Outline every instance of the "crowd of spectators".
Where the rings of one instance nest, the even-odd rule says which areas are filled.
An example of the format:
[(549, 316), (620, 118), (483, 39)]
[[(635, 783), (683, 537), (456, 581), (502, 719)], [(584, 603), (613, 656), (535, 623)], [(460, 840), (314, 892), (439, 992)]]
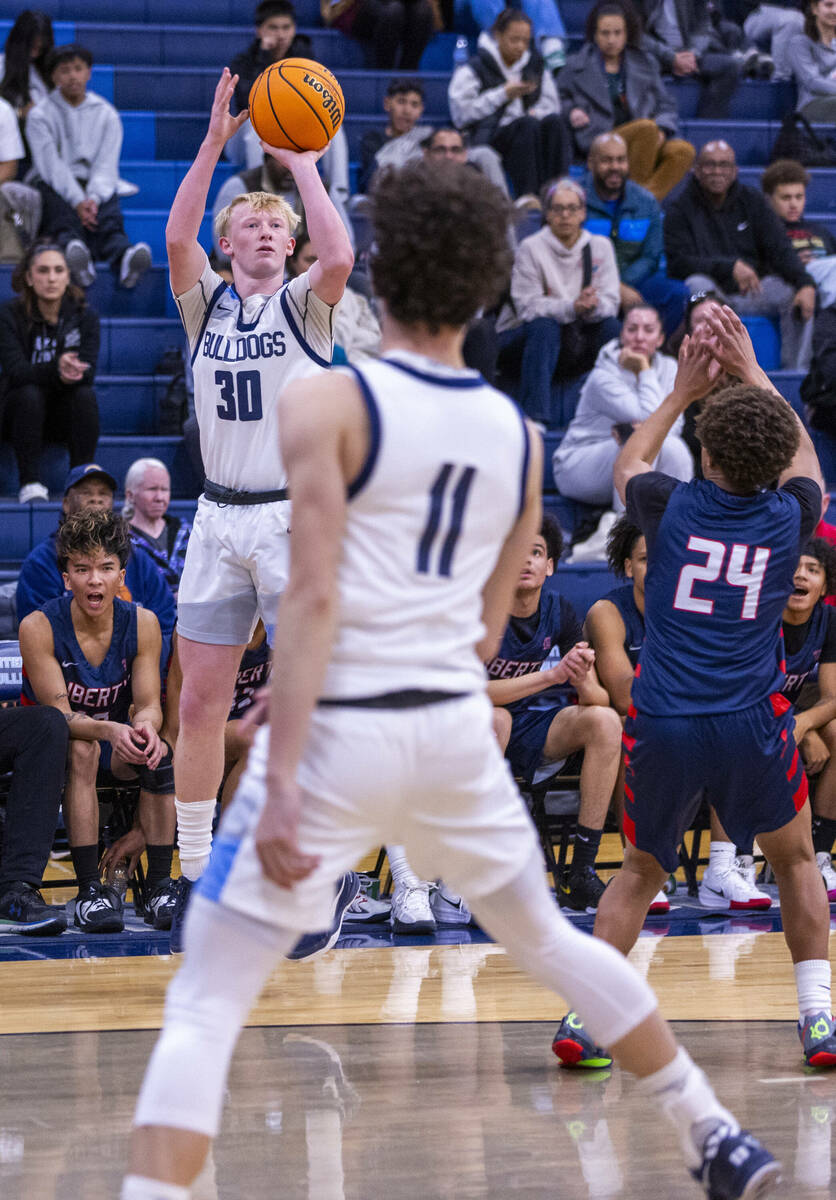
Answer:
[[(591, 509), (594, 533), (572, 551), (575, 560), (609, 557), (631, 582), (586, 628), (553, 588), (563, 537), (554, 522), (545, 522), (522, 577), (502, 651), (489, 667), (496, 733), (518, 774), (527, 779), (582, 751), (580, 835), (564, 903), (593, 909), (602, 888), (593, 864), (617, 779), (629, 639), (639, 637), (645, 552), (640, 535), (626, 533), (612, 477), (619, 447), (672, 389), (677, 343), (719, 304), (780, 322), (782, 366), (805, 372), (821, 317), (836, 307), (836, 238), (804, 214), (809, 175), (799, 161), (774, 161), (755, 188), (739, 180), (734, 147), (718, 137), (697, 148), (681, 136), (674, 80), (693, 79), (700, 87), (697, 116), (722, 120), (743, 77), (795, 81), (797, 111), (809, 120), (836, 125), (836, 0), (760, 4), (751, 0), (599, 0), (589, 10), (582, 47), (570, 54), (558, 2), (531, 0), (504, 9), (497, 0), (470, 0), (471, 15), (480, 29), (474, 54), (457, 59), (448, 86), (450, 124), (427, 119), (421, 74), (398, 75), (387, 86), (380, 123), (362, 137), (355, 193), (351, 196), (347, 137), (341, 129), (319, 163), (327, 188), (351, 235), (380, 169), (414, 160), (466, 162), (508, 195), (513, 269), (505, 297), (468, 329), (464, 360), (511, 392), (525, 413), (545, 427), (555, 426), (554, 383), (579, 378), (579, 400), (551, 463), (559, 494)], [(13, 24), (0, 65), (0, 201), (17, 214), (22, 240), (12, 280), (17, 297), (0, 306), (0, 431), (17, 458), (20, 504), (49, 499), (40, 464), (45, 441), (65, 444), (70, 460), (57, 527), (22, 563), (16, 593), (34, 705), (0, 721), (0, 765), (16, 762), (0, 876), (0, 912), (32, 909), (57, 818), (68, 727), (37, 704), (50, 680), (73, 586), (66, 569), (74, 538), (91, 537), (79, 515), (98, 514), (97, 537), (117, 554), (120, 578), (107, 602), (139, 605), (152, 615), (136, 653), (159, 658), (158, 684), (140, 697), (148, 716), (137, 827), (116, 855), (147, 851), (155, 900), (145, 918), (164, 929), (170, 902), (173, 799), (166, 767), (177, 731), (176, 595), (191, 527), (170, 512), (171, 478), (163, 461), (139, 458), (124, 478), (124, 524), (112, 516), (119, 483), (95, 461), (100, 428), (95, 387), (100, 317), (85, 295), (105, 261), (122, 289), (132, 289), (151, 264), (150, 246), (126, 235), (120, 198), (137, 190), (119, 176), (122, 120), (111, 103), (89, 89), (93, 57), (84, 45), (55, 46), (49, 17), (27, 9)], [(69, 774), (63, 807), (80, 888), (82, 929), (114, 929), (112, 903), (101, 904), (92, 797), (108, 742), (120, 769), (138, 765), (114, 718), (114, 729), (69, 726)], [(321, 0), (322, 23), (360, 41), (375, 68), (414, 73), (434, 32), (455, 22), (454, 5), (432, 0)], [(232, 111), (245, 109), (252, 84), (263, 68), (286, 57), (312, 57), (312, 40), (298, 29), (292, 0), (262, 0), (254, 11), (252, 40), (229, 63), (238, 80)], [(257, 190), (281, 196), (303, 216), (293, 176), (263, 150), (247, 122), (225, 149), (236, 169), (216, 193), (215, 214), (241, 193)], [(376, 302), (360, 261), (335, 319), (336, 363), (355, 362), (381, 353)], [(262, 629), (247, 649), (228, 731), (226, 799), (246, 754), (237, 723), (270, 665)], [(680, 480), (700, 472), (699, 448), (690, 411), (665, 440), (655, 465)], [(824, 841), (836, 828), (830, 773), (832, 728), (802, 720), (808, 764), (826, 775)], [(428, 886), (413, 876), (400, 847), (391, 846), (396, 892), (427, 891), (425, 928), (437, 915)], [(511, 679), (508, 664), (530, 655), (534, 641), (551, 648), (537, 669)], [(287, 270), (297, 275), (315, 260), (303, 225)], [(715, 872), (731, 871), (729, 846), (714, 832)], [(737, 871), (723, 895), (761, 896)], [(598, 646), (601, 677), (583, 653), (587, 637)], [(212, 262), (223, 275), (229, 264), (216, 237)], [(55, 930), (60, 918), (41, 912), (40, 932)], [(51, 743), (42, 760), (31, 752), (38, 739)], [(822, 579), (834, 567), (818, 549)]]

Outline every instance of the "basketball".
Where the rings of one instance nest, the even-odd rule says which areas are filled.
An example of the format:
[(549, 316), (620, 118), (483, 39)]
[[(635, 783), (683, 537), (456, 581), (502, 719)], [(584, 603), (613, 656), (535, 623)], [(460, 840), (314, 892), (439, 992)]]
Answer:
[(288, 58), (273, 64), (264, 70), (254, 82), (249, 95), (249, 115), (253, 128), (260, 139), (273, 147), (297, 151), (320, 150), (328, 144), (341, 125), (345, 110), (344, 98), (340, 85), (332, 72), (318, 62), (301, 58)]

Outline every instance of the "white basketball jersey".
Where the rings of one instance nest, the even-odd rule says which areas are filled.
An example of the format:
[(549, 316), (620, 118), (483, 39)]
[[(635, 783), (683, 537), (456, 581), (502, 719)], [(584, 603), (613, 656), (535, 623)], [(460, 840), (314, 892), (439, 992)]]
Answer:
[(359, 698), (412, 688), (458, 692), (485, 688), (485, 669), (473, 648), (483, 635), (481, 593), (523, 505), (529, 454), (528, 435), (519, 412), (508, 398), (486, 384), (477, 372), (447, 368), (419, 355), (397, 351), (354, 372), (363, 392), (371, 428), (370, 452), (363, 471), (351, 487), (339, 574), (339, 625), (322, 695), (326, 698)]
[(280, 455), (277, 403), (280, 392), (291, 381), (329, 368), (333, 351), (333, 307), (320, 300), (312, 290), (306, 272), (271, 295), (253, 295), (242, 301), (235, 291), (207, 264), (198, 282), (188, 292), (175, 297), (192, 353), (195, 406), (206, 477), (220, 486), (254, 492), (285, 488), (287, 475)]

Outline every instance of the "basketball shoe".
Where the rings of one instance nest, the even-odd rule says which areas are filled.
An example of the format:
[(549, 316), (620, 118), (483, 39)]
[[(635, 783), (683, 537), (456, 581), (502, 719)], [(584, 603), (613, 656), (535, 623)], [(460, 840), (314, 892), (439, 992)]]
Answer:
[(586, 1033), (583, 1023), (576, 1012), (570, 1011), (562, 1020), (552, 1042), (552, 1049), (562, 1066), (595, 1069), (605, 1068), (612, 1065), (612, 1058), (600, 1047), (593, 1043)]
[(67, 917), (65, 909), (46, 904), (39, 890), (29, 883), (18, 881), (8, 885), (0, 898), (0, 928), (30, 936), (48, 936), (60, 934), (67, 929)]
[(834, 871), (831, 854), (826, 851), (816, 853), (816, 863), (824, 881), (828, 896), (828, 899), (831, 903), (836, 901), (836, 871)]
[(177, 884), (169, 876), (159, 881), (149, 896), (145, 904), (135, 894), (135, 909), (137, 916), (144, 918), (145, 924), (152, 926), (155, 930), (166, 931), (171, 929), (173, 915), (177, 904), (178, 892)]
[(692, 1171), (693, 1177), (701, 1184), (709, 1200), (759, 1200), (767, 1195), (780, 1178), (781, 1166), (751, 1133), (742, 1129), (735, 1133), (729, 1125), (722, 1122), (712, 1128), (703, 1142), (701, 1167)]
[(591, 865), (576, 871), (570, 867), (561, 880), (558, 895), (559, 905), (578, 912), (594, 913), (606, 887)]
[(430, 906), (429, 893), (429, 886), (425, 881), (414, 885), (406, 883), (396, 884), (392, 899), (391, 922), (393, 930), (398, 933), (424, 933), (435, 932), (437, 926), (436, 919)]
[(799, 1023), (799, 1035), (802, 1045), (806, 1064), (815, 1067), (836, 1067), (836, 1023), (828, 1012), (822, 1011), (806, 1018), (803, 1024)]
[(188, 905), (194, 882), (182, 875), (174, 882), (174, 904), (170, 926), (170, 954), (183, 953), (183, 928)]
[(453, 925), (466, 926), (472, 923), (472, 914), (464, 899), (447, 888), (443, 881), (439, 881), (431, 887), (429, 900), (431, 911), (438, 925)]
[(701, 906), (713, 909), (724, 909), (732, 911), (769, 909), (773, 902), (769, 895), (757, 889), (742, 872), (733, 865), (726, 871), (715, 870), (709, 865), (705, 871), (699, 886), (698, 898)]
[(292, 960), (310, 959), (324, 953), (335, 945), (339, 937), (347, 911), (360, 891), (360, 878), (357, 873), (350, 871), (343, 876), (338, 885), (335, 898), (331, 924), (327, 929), (302, 936), (285, 957)]
[(111, 933), (122, 932), (124, 924), (122, 901), (117, 891), (113, 887), (95, 881), (79, 889), (75, 904), (74, 925), (86, 933)]

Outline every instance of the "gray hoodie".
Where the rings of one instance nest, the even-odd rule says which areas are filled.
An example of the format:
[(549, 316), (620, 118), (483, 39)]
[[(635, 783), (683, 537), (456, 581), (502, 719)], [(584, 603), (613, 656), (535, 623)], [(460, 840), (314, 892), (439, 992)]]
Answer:
[(26, 122), (26, 134), (37, 176), (51, 187), (74, 208), (86, 198), (95, 198), (101, 205), (116, 193), (119, 182), (119, 163), (123, 134), (122, 122), (116, 109), (103, 98), (89, 91), (80, 105), (72, 107), (56, 89), (31, 109)]

